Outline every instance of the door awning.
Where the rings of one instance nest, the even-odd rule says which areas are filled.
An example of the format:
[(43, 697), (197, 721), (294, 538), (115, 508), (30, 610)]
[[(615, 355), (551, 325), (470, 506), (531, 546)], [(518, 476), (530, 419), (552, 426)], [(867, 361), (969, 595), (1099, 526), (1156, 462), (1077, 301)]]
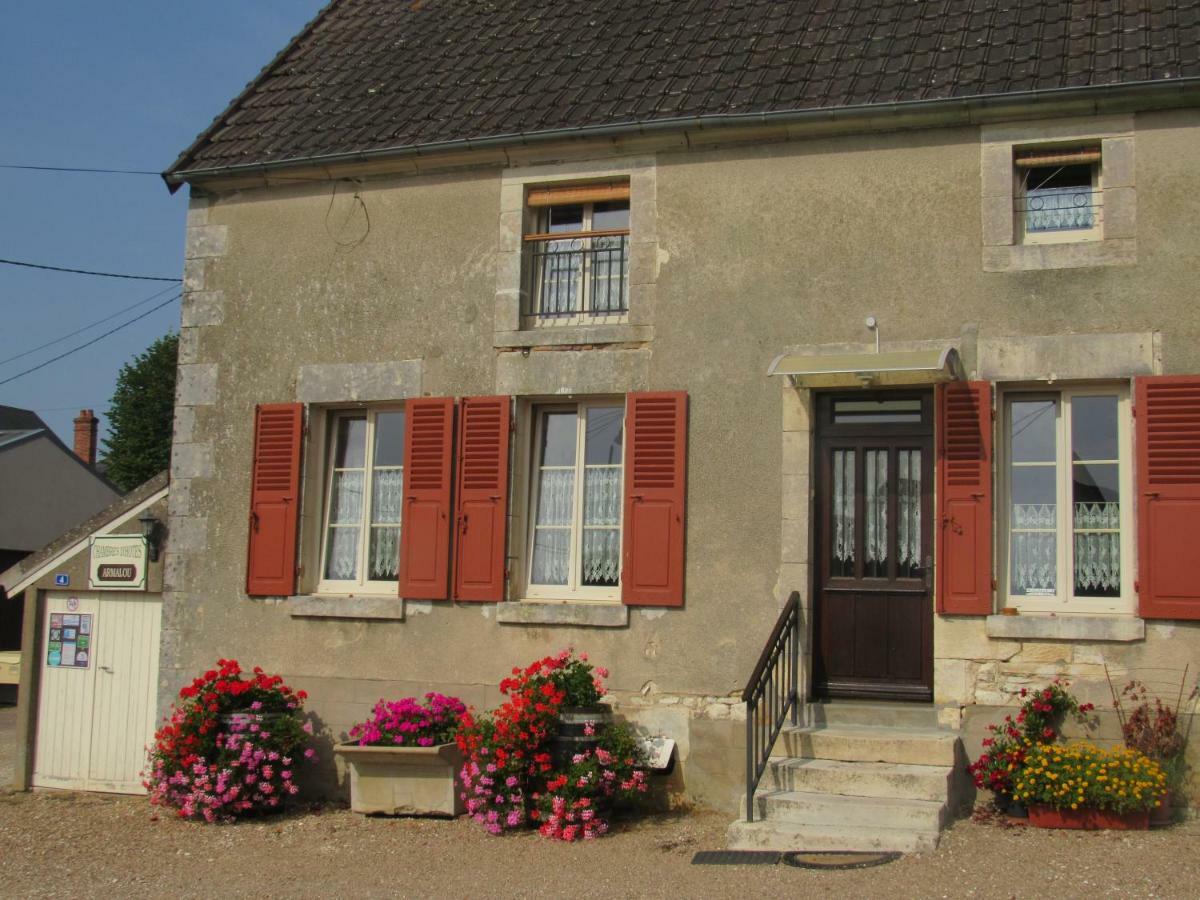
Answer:
[(887, 386), (924, 384), (964, 379), (964, 374), (958, 352), (953, 346), (941, 349), (828, 355), (798, 354), (784, 354), (774, 358), (766, 374), (788, 376), (794, 386), (810, 388), (858, 386)]

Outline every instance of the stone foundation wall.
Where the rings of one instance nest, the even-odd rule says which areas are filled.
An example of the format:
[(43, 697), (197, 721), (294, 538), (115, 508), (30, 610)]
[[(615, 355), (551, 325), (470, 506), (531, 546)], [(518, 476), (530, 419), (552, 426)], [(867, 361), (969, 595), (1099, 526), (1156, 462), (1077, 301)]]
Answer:
[[(1074, 728), (1068, 730), (1068, 737), (1087, 736), (1102, 743), (1119, 743), (1121, 737), (1108, 678), (1118, 691), (1132, 678), (1144, 682), (1153, 693), (1174, 705), (1186, 669), (1185, 697), (1200, 675), (1200, 623), (1131, 621), (1113, 626), (1118, 634), (1131, 623), (1144, 628), (1144, 638), (1131, 640), (1018, 639), (989, 637), (986, 619), (937, 617), (935, 627), (935, 700), (944, 724), (960, 728), (967, 756), (974, 760), (982, 751), (982, 740), (988, 736), (987, 725), (999, 721), (1021, 704), (1021, 689), (1035, 690), (1060, 677), (1070, 682), (1070, 690), (1083, 702), (1095, 703), (1101, 726), (1089, 736)], [(1188, 776), (1187, 801), (1200, 806), (1200, 732), (1193, 730), (1186, 757), (1192, 770)], [(991, 623), (993, 633), (1005, 623)], [(1193, 716), (1182, 719), (1187, 728)], [(1022, 630), (1008, 626), (1007, 632)], [(1185, 701), (1184, 709), (1195, 708)]]

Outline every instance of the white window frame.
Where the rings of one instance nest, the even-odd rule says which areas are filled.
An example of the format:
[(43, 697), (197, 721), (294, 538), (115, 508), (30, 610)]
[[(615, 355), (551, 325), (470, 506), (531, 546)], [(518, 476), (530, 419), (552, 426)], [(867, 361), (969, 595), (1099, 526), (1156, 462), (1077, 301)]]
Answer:
[[(1001, 455), (998, 467), (999, 521), (999, 592), (1003, 606), (1014, 607), (1025, 613), (1054, 613), (1060, 615), (1132, 615), (1137, 607), (1133, 585), (1135, 577), (1135, 529), (1133, 480), (1132, 413), (1129, 385), (1123, 382), (1059, 388), (1030, 386), (1007, 388), (1000, 392), (998, 404), (1001, 440)], [(1121, 588), (1120, 597), (1083, 597), (1075, 596), (1072, 481), (1068, 474), (1074, 464), (1070, 458), (1071, 412), (1074, 398), (1086, 396), (1111, 396), (1115, 394), (1117, 399), (1120, 524)], [(1009, 427), (1011, 400), (1056, 398), (1056, 476), (1058, 592), (1056, 596), (1013, 596), (1010, 589), (1011, 573), (1011, 439)]]
[[(385, 526), (373, 526), (370, 522), (371, 515), (372, 481), (374, 470), (374, 437), (377, 417), (380, 413), (402, 412), (406, 409), (402, 403), (350, 409), (330, 410), (326, 417), (327, 446), (321, 471), (323, 500), (318, 525), (320, 532), (318, 548), (316, 593), (335, 595), (382, 595), (392, 597), (399, 596), (399, 581), (373, 581), (363, 578), (368, 571), (369, 530), (374, 527), (403, 527), (403, 523), (390, 523)], [(337, 446), (338, 423), (341, 419), (362, 417), (367, 419), (366, 444), (364, 458), (364, 472), (362, 514), (358, 527), (360, 531), (357, 567), (359, 578), (354, 580), (325, 579), (330, 524), (328, 520), (331, 511), (334, 463)], [(404, 468), (388, 466), (388, 469)]]
[[(528, 524), (524, 557), (527, 575), (525, 597), (530, 600), (570, 600), (619, 603), (621, 595), (621, 577), (615, 586), (586, 586), (580, 584), (580, 577), (583, 516), (587, 409), (619, 407), (624, 415), (626, 405), (623, 396), (565, 403), (550, 402), (531, 405), (534, 425), (526, 469), (530, 478)], [(539, 454), (544, 430), (544, 413), (549, 411), (573, 411), (576, 416), (576, 452), (569, 567), (567, 585), (540, 585), (533, 582), (533, 558), (537, 524), (540, 478)], [(622, 498), (625, 484), (625, 450), (627, 438), (623, 424), (622, 441), (621, 486)], [(624, 511), (622, 507), (619, 559), (623, 559), (623, 546), (625, 535)]]
[[(1063, 244), (1103, 240), (1104, 197), (1103, 190), (1103, 155), (1100, 161), (1089, 164), (1091, 175), (1091, 192), (1093, 199), (1093, 223), (1090, 228), (1032, 232), (1027, 230), (1027, 210), (1015, 208), (1015, 231), (1019, 238), (1019, 242), (1026, 245)], [(1023, 173), (1028, 172), (1016, 166), (1016, 153), (1033, 149), (1066, 152), (1078, 150), (1096, 150), (1102, 153), (1099, 143), (1081, 145), (1072, 143), (1067, 145), (1037, 146), (1014, 146), (1014, 207), (1027, 202), (1027, 184)]]
[[(565, 240), (576, 240), (580, 242), (579, 252), (583, 254), (579, 274), (578, 294), (580, 310), (579, 314), (548, 317), (532, 312), (540, 305), (542, 284), (540, 265), (535, 262), (532, 251), (525, 256), (525, 263), (528, 267), (528, 294), (530, 311), (526, 318), (526, 327), (539, 328), (555, 328), (567, 326), (620, 324), (628, 321), (631, 298), (631, 274), (632, 228), (628, 229), (625, 260), (626, 273), (623, 289), (625, 310), (597, 315), (585, 311), (591, 309), (591, 259), (594, 201), (580, 203), (562, 203), (557, 206), (583, 206), (580, 237)], [(531, 218), (529, 234), (549, 233), (538, 226), (544, 213), (548, 223), (549, 211), (553, 206), (528, 209)], [(628, 200), (629, 213), (632, 218), (632, 204)]]

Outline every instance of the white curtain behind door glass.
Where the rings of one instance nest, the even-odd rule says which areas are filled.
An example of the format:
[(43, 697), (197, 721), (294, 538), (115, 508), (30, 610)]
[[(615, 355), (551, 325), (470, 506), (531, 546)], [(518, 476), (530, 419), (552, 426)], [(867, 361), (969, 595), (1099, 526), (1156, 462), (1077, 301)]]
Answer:
[(865, 526), (866, 530), (864, 560), (871, 568), (867, 575), (884, 576), (888, 552), (887, 498), (888, 494), (888, 450), (868, 450), (865, 455)]
[[(921, 546), (921, 450), (903, 450), (898, 452), (898, 562), (903, 569), (912, 570), (920, 566)], [(907, 571), (903, 574), (912, 574)]]
[(835, 450), (833, 454), (833, 555), (839, 575), (851, 575), (855, 556), (855, 450)]

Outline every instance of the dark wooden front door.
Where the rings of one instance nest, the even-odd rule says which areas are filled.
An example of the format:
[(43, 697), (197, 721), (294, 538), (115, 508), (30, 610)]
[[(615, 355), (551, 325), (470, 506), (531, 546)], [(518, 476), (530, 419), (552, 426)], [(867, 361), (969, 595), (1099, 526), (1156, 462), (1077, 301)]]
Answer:
[(817, 396), (817, 466), (814, 681), (817, 696), (932, 700), (932, 582), (933, 398), (930, 392), (863, 391)]

